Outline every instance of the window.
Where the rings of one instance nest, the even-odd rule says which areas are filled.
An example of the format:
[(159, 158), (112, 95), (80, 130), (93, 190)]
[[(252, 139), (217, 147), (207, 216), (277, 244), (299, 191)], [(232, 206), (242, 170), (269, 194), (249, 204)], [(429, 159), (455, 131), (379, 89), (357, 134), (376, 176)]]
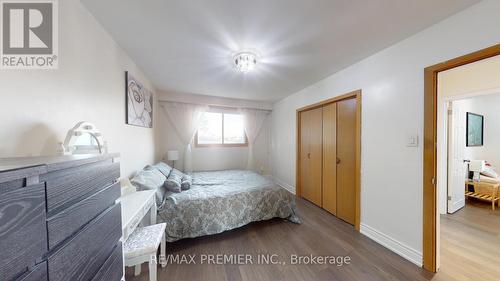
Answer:
[(243, 116), (241, 114), (217, 112), (206, 112), (201, 116), (200, 125), (196, 137), (196, 146), (247, 146), (247, 139), (244, 130)]

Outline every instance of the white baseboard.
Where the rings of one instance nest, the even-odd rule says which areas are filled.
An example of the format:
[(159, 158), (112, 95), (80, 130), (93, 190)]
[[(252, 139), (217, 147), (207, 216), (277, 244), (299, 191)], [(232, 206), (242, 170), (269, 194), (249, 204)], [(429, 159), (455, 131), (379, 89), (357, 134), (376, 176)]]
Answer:
[(291, 193), (295, 195), (296, 194), (295, 189), (296, 188), (292, 186), (279, 179), (275, 177), (271, 177), (272, 180), (278, 185), (287, 190)]
[(360, 228), (360, 232), (371, 239), (387, 248), (420, 267), (422, 267), (423, 261), (423, 257), (422, 253), (406, 245), (371, 227), (361, 223)]
[[(422, 267), (423, 263), (423, 255), (418, 251), (408, 246), (373, 228), (362, 223), (361, 222), (360, 228), (360, 232), (371, 239), (406, 259), (420, 267)], [(271, 176), (270, 178), (278, 185), (292, 193), (295, 194), (295, 187), (294, 187), (279, 179)]]

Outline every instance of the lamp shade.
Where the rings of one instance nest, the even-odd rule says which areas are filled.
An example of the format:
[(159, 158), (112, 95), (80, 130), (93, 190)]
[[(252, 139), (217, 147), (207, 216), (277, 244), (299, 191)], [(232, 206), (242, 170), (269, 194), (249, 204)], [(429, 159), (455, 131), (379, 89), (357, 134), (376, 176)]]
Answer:
[(480, 173), (484, 171), (485, 167), (485, 161), (483, 160), (471, 160), (469, 166), (469, 171), (476, 172)]
[(175, 150), (172, 150), (167, 152), (167, 159), (170, 161), (174, 161), (179, 160), (179, 152)]

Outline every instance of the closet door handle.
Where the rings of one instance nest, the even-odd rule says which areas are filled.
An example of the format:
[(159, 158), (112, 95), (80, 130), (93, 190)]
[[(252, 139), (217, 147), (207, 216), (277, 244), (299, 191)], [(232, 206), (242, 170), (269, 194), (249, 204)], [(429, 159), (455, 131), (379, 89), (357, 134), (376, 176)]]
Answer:
[(308, 159), (310, 159), (310, 153), (307, 154)]
[(340, 164), (341, 162), (341, 161), (338, 157), (336, 160), (336, 164)]

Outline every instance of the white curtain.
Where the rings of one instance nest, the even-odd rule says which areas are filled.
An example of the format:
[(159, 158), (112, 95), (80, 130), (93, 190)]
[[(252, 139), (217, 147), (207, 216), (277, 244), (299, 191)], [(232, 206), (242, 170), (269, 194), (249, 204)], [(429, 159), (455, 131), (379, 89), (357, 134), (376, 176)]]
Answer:
[(193, 171), (192, 162), (192, 158), (191, 143), (199, 125), (202, 114), (209, 108), (207, 106), (194, 104), (166, 102), (161, 105), (166, 114), (172, 123), (180, 139), (186, 147), (185, 146), (184, 161), (184, 172), (189, 173)]
[(269, 112), (268, 111), (253, 109), (240, 109), (244, 117), (244, 125), (249, 144), (248, 151), (247, 170), (256, 170), (254, 162), (254, 152), (253, 147), (256, 139), (260, 132), (266, 118)]

